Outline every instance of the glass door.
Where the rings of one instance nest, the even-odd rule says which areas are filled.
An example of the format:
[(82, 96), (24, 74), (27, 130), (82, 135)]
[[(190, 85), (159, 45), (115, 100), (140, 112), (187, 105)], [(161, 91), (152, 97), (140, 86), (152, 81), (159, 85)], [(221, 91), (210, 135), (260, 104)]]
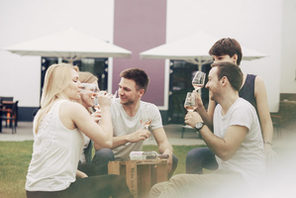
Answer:
[[(170, 74), (169, 97), (168, 121), (168, 123), (179, 124), (183, 124), (185, 115), (187, 112), (184, 107), (184, 102), (187, 92), (193, 91), (192, 80), (195, 73), (198, 69), (198, 65), (179, 60), (172, 60), (170, 64)], [(206, 108), (208, 103), (209, 94), (207, 89), (202, 88), (201, 93), (203, 102)], [(207, 83), (207, 76), (209, 71), (211, 67), (210, 68), (211, 63), (207, 63), (202, 65), (202, 71), (206, 73), (206, 77), (205, 84)]]
[[(90, 72), (96, 76), (99, 80), (98, 81), (99, 88), (102, 90), (107, 90), (108, 82), (108, 58), (83, 58), (85, 59), (78, 60), (73, 62), (73, 65), (75, 65), (79, 67), (79, 71), (86, 71)], [(58, 58), (54, 57), (42, 57), (41, 60), (41, 89), (39, 90), (42, 90), (44, 81), (45, 74), (49, 66), (53, 64), (57, 64), (58, 62)], [(62, 62), (67, 62), (66, 60), (62, 60)]]

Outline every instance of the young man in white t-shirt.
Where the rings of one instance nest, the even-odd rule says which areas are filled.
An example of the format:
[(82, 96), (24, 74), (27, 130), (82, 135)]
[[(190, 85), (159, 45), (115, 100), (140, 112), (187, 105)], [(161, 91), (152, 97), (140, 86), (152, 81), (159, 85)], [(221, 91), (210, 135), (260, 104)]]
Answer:
[(143, 141), (148, 138), (152, 133), (157, 143), (160, 153), (168, 156), (169, 176), (171, 176), (176, 168), (178, 160), (173, 154), (173, 150), (171, 144), (170, 144), (163, 128), (161, 116), (157, 106), (151, 103), (140, 101), (146, 91), (149, 82), (149, 78), (143, 70), (136, 68), (128, 68), (120, 73), (121, 80), (120, 80), (118, 92), (119, 98), (112, 102), (111, 111), (114, 135), (113, 142), (112, 151), (109, 149), (102, 149), (95, 144), (96, 153), (94, 159), (98, 164), (103, 162), (107, 164), (109, 160), (127, 160), (131, 151), (141, 151), (142, 149)]
[(208, 82), (205, 87), (209, 89), (211, 99), (218, 103), (214, 113), (214, 134), (210, 129), (203, 121), (197, 112), (188, 112), (185, 118), (185, 123), (198, 129), (203, 139), (207, 145), (215, 154), (219, 167), (218, 169), (210, 174), (201, 175), (195, 174), (190, 174), (176, 175), (168, 182), (157, 184), (151, 189), (151, 197), (190, 197), (211, 196), (218, 192), (219, 197), (231, 194), (240, 187), (246, 187), (246, 185), (256, 185), (260, 178), (264, 173), (265, 165), (263, 141), (261, 133), (259, 121), (254, 107), (247, 101), (239, 97), (238, 92), (242, 83), (243, 75), (239, 67), (229, 62), (222, 62), (218, 63), (214, 63), (209, 74)]

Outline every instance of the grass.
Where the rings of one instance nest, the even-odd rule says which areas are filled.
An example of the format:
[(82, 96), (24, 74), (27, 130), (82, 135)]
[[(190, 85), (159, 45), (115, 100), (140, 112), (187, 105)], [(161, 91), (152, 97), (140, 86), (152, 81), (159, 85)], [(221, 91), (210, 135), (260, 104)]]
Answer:
[(22, 142), (0, 142), (0, 198), (25, 198), (25, 192), (24, 188), (25, 184), (25, 179), (30, 160), (31, 160), (32, 146), (32, 141), (26, 141)]
[[(31, 159), (32, 150), (32, 146), (33, 142), (31, 141), (25, 141), (21, 142), (0, 142), (0, 198), (25, 198), (25, 192), (24, 188), (25, 184), (27, 170)], [(185, 160), (187, 152), (196, 146), (174, 146), (174, 153), (178, 158), (179, 162), (175, 174), (185, 173)], [(144, 150), (149, 151), (153, 150), (158, 151), (157, 146), (144, 146)]]

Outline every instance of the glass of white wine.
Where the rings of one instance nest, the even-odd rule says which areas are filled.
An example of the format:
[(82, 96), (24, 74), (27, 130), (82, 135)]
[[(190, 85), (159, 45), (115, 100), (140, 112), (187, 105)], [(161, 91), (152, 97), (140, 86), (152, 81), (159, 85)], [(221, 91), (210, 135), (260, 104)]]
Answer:
[(184, 107), (187, 111), (192, 112), (194, 111), (196, 107), (195, 106), (195, 98), (193, 93), (191, 92), (187, 92), (185, 101), (184, 103)]
[(197, 71), (195, 74), (193, 79), (192, 80), (192, 84), (195, 90), (197, 91), (201, 88), (204, 87), (204, 86), (206, 75), (207, 74), (201, 71)]
[(98, 105), (97, 95), (99, 91), (99, 89), (95, 83), (81, 83), (80, 92), (84, 94), (90, 94), (94, 97), (93, 101), (95, 107), (96, 106)]

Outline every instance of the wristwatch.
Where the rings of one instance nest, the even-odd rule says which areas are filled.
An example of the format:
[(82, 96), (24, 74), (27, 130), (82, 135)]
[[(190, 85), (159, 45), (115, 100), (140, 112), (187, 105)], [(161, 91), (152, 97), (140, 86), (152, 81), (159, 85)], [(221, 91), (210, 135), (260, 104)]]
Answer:
[(195, 128), (199, 131), (204, 125), (204, 123), (202, 122), (197, 122), (197, 125), (196, 123)]

